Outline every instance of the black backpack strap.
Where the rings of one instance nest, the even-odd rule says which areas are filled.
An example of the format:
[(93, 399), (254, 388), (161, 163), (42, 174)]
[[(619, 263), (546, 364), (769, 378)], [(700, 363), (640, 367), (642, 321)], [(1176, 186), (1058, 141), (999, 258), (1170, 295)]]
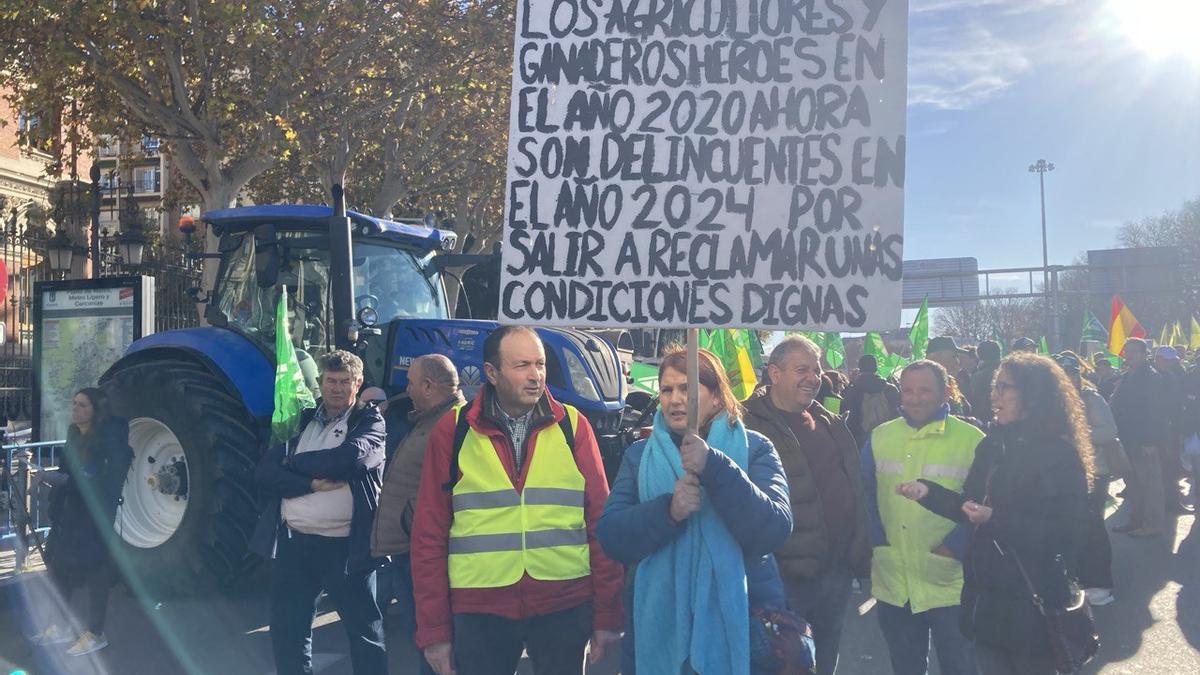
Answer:
[(466, 405), (456, 411), (457, 419), (453, 441), (449, 469), (449, 480), (442, 485), (442, 489), (447, 492), (452, 491), (459, 479), (459, 458), (466, 436), (470, 429), (466, 413)]
[[(465, 438), (469, 430), (465, 407), (458, 411), (449, 470), (449, 480), (442, 485), (442, 489), (447, 492), (452, 491), (458, 481), (459, 465), (459, 458)], [(564, 409), (564, 414), (558, 423), (566, 441), (570, 453), (574, 457), (575, 447), (575, 438), (569, 414)]]
[(566, 441), (569, 452), (573, 458), (575, 450), (575, 438), (570, 419), (570, 414), (564, 407), (564, 412), (563, 417), (559, 420), (558, 424)]

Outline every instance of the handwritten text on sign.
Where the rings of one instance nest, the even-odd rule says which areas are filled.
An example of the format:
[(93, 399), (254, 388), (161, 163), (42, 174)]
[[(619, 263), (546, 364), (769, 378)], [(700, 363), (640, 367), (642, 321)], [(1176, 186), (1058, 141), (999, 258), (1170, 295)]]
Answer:
[(501, 303), (505, 320), (565, 325), (596, 325), (792, 327), (864, 329), (894, 327), (900, 320), (907, 0), (518, 0)]

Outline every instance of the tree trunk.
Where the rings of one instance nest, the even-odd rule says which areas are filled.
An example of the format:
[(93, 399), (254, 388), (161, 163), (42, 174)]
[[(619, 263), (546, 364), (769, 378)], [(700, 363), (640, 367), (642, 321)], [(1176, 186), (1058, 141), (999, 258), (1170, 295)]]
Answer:
[[(238, 192), (242, 186), (235, 186), (231, 180), (224, 183), (210, 183), (207, 190), (203, 192), (203, 200), (202, 213), (206, 213), (212, 210), (229, 208), (235, 205)], [(203, 262), (203, 271), (200, 285), (206, 295), (211, 299), (217, 276), (220, 260), (207, 258)], [(208, 226), (204, 228), (205, 253), (217, 253), (219, 239)], [(205, 316), (205, 303), (197, 303), (196, 307), (201, 325), (208, 325)]]

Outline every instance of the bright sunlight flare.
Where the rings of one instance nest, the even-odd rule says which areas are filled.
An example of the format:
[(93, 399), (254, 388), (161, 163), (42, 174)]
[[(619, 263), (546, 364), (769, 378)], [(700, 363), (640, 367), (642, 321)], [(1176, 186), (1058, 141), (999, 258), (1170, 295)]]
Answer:
[(1181, 56), (1200, 66), (1200, 41), (1197, 37), (1197, 28), (1200, 24), (1200, 0), (1108, 0), (1109, 7), (1120, 31), (1135, 47), (1152, 57), (1159, 58)]

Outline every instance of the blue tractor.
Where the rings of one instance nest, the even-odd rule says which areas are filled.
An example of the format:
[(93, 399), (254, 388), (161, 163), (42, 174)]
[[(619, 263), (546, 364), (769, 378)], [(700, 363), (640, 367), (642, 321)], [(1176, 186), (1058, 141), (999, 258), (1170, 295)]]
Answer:
[[(455, 246), (455, 233), (415, 223), (399, 222), (323, 206), (288, 205), (233, 208), (209, 212), (200, 217), (219, 239), (217, 280), (205, 303), (206, 327), (156, 333), (135, 342), (101, 380), (117, 413), (130, 419), (130, 441), (135, 455), (115, 525), (134, 573), (147, 588), (162, 593), (194, 591), (237, 578), (253, 564), (246, 547), (258, 513), (252, 472), (267, 442), (273, 405), (275, 309), (282, 287), (288, 289), (290, 333), (310, 387), (317, 387), (314, 357), (334, 348), (351, 348), (364, 359), (366, 385), (379, 385), (393, 395), (404, 391), (411, 359), (426, 353), (443, 353), (457, 365), (465, 392), (470, 395), (484, 382), (482, 346), (496, 322), (452, 318), (442, 276), (480, 258), (449, 253)], [(575, 330), (538, 328), (547, 350), (548, 385), (554, 397), (578, 407), (595, 427), (607, 465), (614, 468), (628, 437), (622, 430), (625, 382), (616, 350), (602, 338)], [(403, 420), (403, 415), (389, 415), (389, 423)]]

